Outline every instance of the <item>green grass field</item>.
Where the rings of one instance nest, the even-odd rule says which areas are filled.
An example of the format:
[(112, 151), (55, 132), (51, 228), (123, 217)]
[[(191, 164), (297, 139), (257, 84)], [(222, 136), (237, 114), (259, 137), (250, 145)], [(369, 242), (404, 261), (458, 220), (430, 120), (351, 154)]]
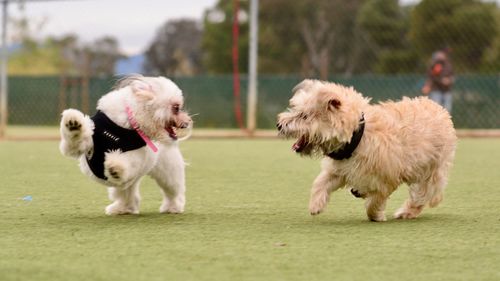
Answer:
[[(369, 222), (365, 215), (362, 200), (354, 198), (346, 189), (335, 192), (326, 212), (316, 217), (310, 217), (307, 210), (310, 184), (320, 169), (318, 161), (296, 156), (290, 150), (291, 142), (278, 140), (208, 140), (193, 139), (182, 143), (182, 151), (190, 165), (187, 169), (188, 188), (186, 213), (181, 215), (161, 215), (157, 212), (162, 198), (152, 179), (145, 179), (142, 184), (141, 215), (112, 217), (105, 216), (103, 210), (108, 202), (105, 188), (89, 180), (80, 173), (75, 160), (62, 157), (58, 151), (56, 142), (0, 142), (0, 280), (309, 280), (500, 280), (500, 139), (464, 139), (460, 141), (455, 164), (443, 203), (435, 209), (426, 209), (419, 219), (404, 221), (389, 218), (407, 196), (407, 189), (404, 185), (391, 197), (387, 209), (389, 220), (384, 223)], [(32, 196), (32, 201), (22, 200), (26, 196)]]

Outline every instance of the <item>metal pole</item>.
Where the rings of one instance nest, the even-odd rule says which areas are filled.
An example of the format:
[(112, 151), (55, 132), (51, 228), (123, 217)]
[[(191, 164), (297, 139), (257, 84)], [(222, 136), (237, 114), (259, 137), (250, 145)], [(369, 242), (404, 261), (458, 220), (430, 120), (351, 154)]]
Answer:
[(258, 38), (258, 0), (250, 0), (250, 27), (249, 50), (249, 68), (248, 89), (247, 112), (247, 128), (250, 135), (254, 135), (253, 134), (256, 128), (256, 124), (257, 94), (257, 56), (258, 52), (257, 48)]
[(4, 137), (6, 133), (7, 120), (8, 116), (7, 111), (7, 62), (8, 58), (7, 45), (7, 14), (8, 0), (2, 0), (2, 24), (1, 47), (1, 51), (0, 74), (0, 138)]

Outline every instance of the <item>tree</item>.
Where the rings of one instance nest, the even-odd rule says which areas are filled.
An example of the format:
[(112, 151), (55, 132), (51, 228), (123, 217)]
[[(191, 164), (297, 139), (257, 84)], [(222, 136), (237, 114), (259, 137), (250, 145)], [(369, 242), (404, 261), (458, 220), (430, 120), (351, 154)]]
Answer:
[(112, 75), (114, 72), (114, 68), (117, 61), (124, 56), (120, 53), (118, 41), (114, 37), (108, 36), (104, 36), (95, 40), (90, 44), (83, 47), (83, 66), (82, 68), (87, 70), (90, 76), (101, 76)]
[(191, 20), (183, 19), (166, 22), (157, 32), (156, 36), (146, 52), (146, 57), (145, 68), (146, 72), (151, 74), (172, 76), (177, 75), (193, 75), (202, 72), (201, 57), (201, 46), (202, 30), (198, 22)]
[(117, 60), (122, 57), (119, 50), (119, 45), (117, 40), (110, 36), (105, 36), (97, 39), (91, 43), (81, 43), (76, 35), (69, 34), (57, 37), (40, 38), (36, 36), (41, 33), (45, 24), (49, 19), (45, 18), (41, 20), (34, 18), (28, 18), (24, 11), (24, 6), (20, 5), (21, 14), (19, 18), (10, 18), (10, 23), (13, 28), (13, 40), (19, 44), (19, 50), (13, 53), (9, 59), (9, 74), (50, 75), (56, 74), (71, 75), (82, 75), (91, 76), (114, 75), (114, 66)]
[(330, 73), (337, 73), (350, 74), (355, 73), (363, 69), (361, 57), (366, 55), (366, 45), (362, 43), (355, 21), (355, 16), (364, 0), (343, 1), (339, 0), (305, 0), (299, 1), (269, 0), (262, 2), (260, 13), (260, 26), (262, 31), (259, 37), (259, 64), (262, 60), (263, 71), (270, 70), (270, 72), (300, 73), (304, 76), (320, 77), (325, 80)]
[[(234, 1), (230, 0), (220, 0), (215, 6), (205, 12), (203, 23), (204, 29), (202, 42), (202, 46), (205, 52), (203, 59), (203, 63), (206, 69), (210, 73), (230, 73), (233, 71), (232, 56), (233, 35), (232, 31), (233, 25), (233, 5)], [(240, 5), (239, 26), (239, 32), (238, 49), (239, 57), (238, 66), (241, 72), (247, 71), (248, 67), (248, 55), (249, 31), (248, 22), (245, 18), (248, 13), (248, 1), (241, 1)]]
[[(355, 30), (355, 15), (364, 0), (343, 1), (339, 0), (306, 0), (298, 1), (276, 0), (260, 1), (259, 14), (259, 72), (264, 73), (301, 73), (305, 76), (321, 77), (325, 79), (329, 73), (355, 73), (363, 69), (362, 61), (358, 58), (366, 52), (365, 44), (358, 42), (360, 38)], [(232, 35), (231, 30), (233, 14), (233, 1), (227, 0), (219, 0), (215, 7), (205, 13), (204, 24), (203, 46), (206, 51), (204, 63), (209, 72), (222, 73), (227, 73), (232, 70), (231, 57)], [(239, 46), (240, 62), (239, 66), (241, 70), (247, 70), (248, 48), (248, 22), (244, 21), (240, 23), (240, 37)], [(248, 1), (241, 1), (241, 9), (244, 13), (248, 13)]]
[[(489, 72), (498, 73), (500, 70), (500, 32), (499, 32), (489, 48), (484, 52), (482, 60), (482, 66), (480, 70), (483, 72)], [(496, 27), (500, 26), (500, 9), (496, 9)]]
[(495, 38), (498, 34), (498, 26), (496, 22), (495, 15), (496, 8), (495, 4), (482, 2), (477, 0), (443, 0), (439, 1), (427, 0), (422, 0), (413, 10), (411, 18), (411, 29), (410, 34), (412, 43), (416, 46), (419, 53), (422, 57), (428, 57), (436, 50), (445, 47), (451, 48), (455, 67), (458, 71), (476, 71), (480, 69), (484, 53), (492, 44)]
[(419, 62), (417, 54), (415, 49), (407, 37), (410, 27), (409, 15), (405, 8), (400, 6), (397, 0), (370, 0), (365, 3), (360, 10), (357, 16), (357, 23), (362, 31), (369, 38), (365, 41), (369, 44), (370, 48), (375, 50), (374, 55), (375, 55), (373, 69), (376, 73), (404, 73), (413, 72), (418, 69)]

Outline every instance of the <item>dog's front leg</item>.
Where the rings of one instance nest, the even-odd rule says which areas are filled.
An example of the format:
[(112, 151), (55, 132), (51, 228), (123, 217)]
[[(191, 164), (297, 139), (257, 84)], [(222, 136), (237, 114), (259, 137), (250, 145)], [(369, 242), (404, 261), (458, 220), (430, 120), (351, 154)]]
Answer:
[(60, 126), (61, 141), (59, 147), (62, 154), (69, 157), (77, 158), (91, 149), (93, 145), (92, 137), (94, 125), (90, 118), (79, 111), (74, 109), (68, 109), (63, 111)]
[(186, 190), (185, 181), (185, 164), (179, 149), (177, 148), (164, 148), (159, 158), (157, 165), (150, 174), (155, 180), (161, 189), (163, 196), (163, 200), (159, 210), (162, 213), (169, 213), (178, 214), (184, 212), (185, 202), (185, 194)]
[(317, 177), (314, 181), (312, 186), (309, 206), (309, 210), (311, 215), (316, 215), (321, 213), (326, 207), (330, 197), (331, 192), (332, 192), (344, 185), (343, 180), (338, 176), (324, 169)]
[(366, 212), (369, 219), (376, 222), (386, 221), (386, 217), (384, 212), (386, 204), (388, 197), (382, 194), (377, 193), (375, 194), (370, 194), (366, 199), (365, 205), (366, 207)]

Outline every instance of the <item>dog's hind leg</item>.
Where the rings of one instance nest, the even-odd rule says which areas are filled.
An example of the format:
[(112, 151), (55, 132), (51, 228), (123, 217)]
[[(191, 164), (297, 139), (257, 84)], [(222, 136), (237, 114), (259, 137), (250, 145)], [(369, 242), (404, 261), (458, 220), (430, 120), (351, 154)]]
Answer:
[(132, 184), (127, 188), (121, 188), (109, 187), (108, 192), (109, 198), (114, 202), (105, 208), (105, 213), (108, 215), (138, 214), (139, 213), (140, 196), (139, 189), (140, 179)]
[(442, 185), (432, 181), (427, 181), (416, 184), (411, 184), (409, 187), (409, 197), (397, 211), (395, 212), (394, 217), (400, 219), (412, 219), (417, 217), (421, 213), (424, 208), (426, 204), (432, 202), (433, 206), (436, 206), (442, 198)]
[(130, 161), (125, 154), (120, 151), (105, 152), (104, 170), (104, 174), (109, 182), (110, 182), (115, 186), (128, 186), (134, 175), (130, 172), (134, 169), (130, 167), (138, 164)]
[(309, 209), (311, 215), (316, 215), (321, 213), (326, 207), (329, 201), (331, 192), (332, 192), (345, 185), (344, 181), (338, 176), (334, 174), (329, 170), (325, 169), (318, 175), (314, 181), (312, 186), (310, 198)]
[(422, 185), (427, 186), (424, 182), (423, 184), (411, 184), (409, 188), (410, 188), (410, 196), (396, 212), (395, 211), (394, 217), (398, 219), (412, 219), (417, 217), (422, 211), (425, 205), (426, 201), (421, 199), (423, 194), (421, 193), (426, 191), (426, 187), (422, 187)]
[(435, 169), (432, 173), (426, 180), (419, 183), (410, 184), (409, 193), (409, 197), (402, 206), (396, 212), (394, 216), (396, 218), (409, 219), (416, 218), (421, 213), (427, 203), (431, 207), (435, 207), (443, 200), (443, 192), (447, 182), (448, 165), (441, 165), (439, 168)]
[(153, 177), (159, 186), (163, 195), (163, 200), (159, 210), (162, 213), (171, 213), (175, 214), (184, 212), (185, 200), (185, 193), (186, 189), (185, 182), (185, 164), (181, 154), (177, 147), (173, 148), (165, 148), (165, 150), (161, 152), (157, 165), (152, 171), (150, 175)]
[(61, 141), (59, 147), (61, 153), (66, 156), (77, 158), (91, 149), (93, 145), (92, 137), (94, 125), (90, 118), (79, 111), (74, 109), (68, 109), (63, 111), (60, 126)]

